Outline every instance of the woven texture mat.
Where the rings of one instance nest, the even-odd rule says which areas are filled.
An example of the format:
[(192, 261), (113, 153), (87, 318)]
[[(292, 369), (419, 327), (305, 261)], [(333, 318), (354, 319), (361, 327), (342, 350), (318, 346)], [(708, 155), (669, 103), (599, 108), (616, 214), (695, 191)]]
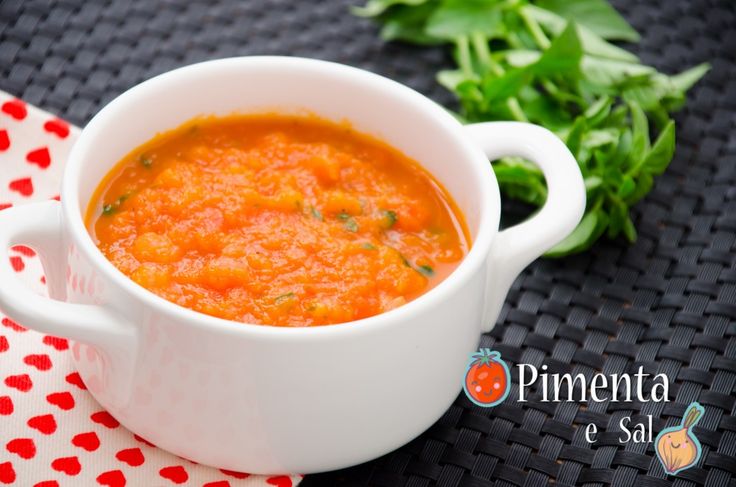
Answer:
[[(545, 364), (558, 373), (634, 373), (641, 364), (647, 373), (665, 373), (670, 379), (670, 403), (517, 403), (511, 400), (493, 409), (480, 409), (461, 396), (436, 425), (408, 445), (371, 463), (343, 471), (307, 477), (302, 485), (511, 486), (561, 485), (622, 486), (736, 486), (736, 115), (736, 4), (729, 0), (635, 2), (615, 0), (616, 6), (644, 37), (637, 49), (643, 60), (669, 73), (709, 60), (714, 68), (692, 92), (686, 108), (678, 115), (678, 145), (674, 162), (635, 211), (640, 238), (633, 247), (604, 241), (587, 254), (558, 261), (537, 261), (515, 282), (495, 329), (482, 337), (480, 345), (500, 351), (511, 363)], [(181, 65), (224, 56), (258, 54), (290, 54), (333, 60), (375, 71), (411, 86), (446, 105), (452, 98), (434, 83), (434, 73), (449, 61), (444, 51), (382, 44), (373, 25), (348, 14), (349, 1), (323, 1), (91, 2), (62, 0), (49, 2), (0, 0), (0, 88), (81, 125), (113, 97), (143, 79)], [(630, 415), (635, 423), (652, 414), (655, 432), (678, 423), (687, 405), (697, 399), (707, 413), (694, 430), (704, 449), (698, 465), (673, 477), (666, 477), (650, 444), (618, 443), (620, 418)], [(598, 440), (592, 447), (584, 439), (585, 424), (598, 425)]]

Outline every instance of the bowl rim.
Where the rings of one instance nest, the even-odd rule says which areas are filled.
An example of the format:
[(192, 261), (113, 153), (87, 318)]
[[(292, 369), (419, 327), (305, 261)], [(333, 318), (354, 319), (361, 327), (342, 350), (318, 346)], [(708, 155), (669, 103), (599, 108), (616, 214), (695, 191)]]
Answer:
[[(410, 319), (424, 308), (442, 301), (464, 284), (486, 263), (500, 221), (500, 193), (496, 179), (483, 152), (466, 134), (461, 123), (442, 107), (418, 92), (400, 83), (369, 71), (338, 63), (315, 59), (285, 56), (244, 56), (210, 60), (185, 66), (157, 75), (123, 92), (100, 110), (84, 128), (72, 149), (62, 178), (61, 197), (62, 212), (66, 226), (77, 249), (104, 276), (131, 296), (165, 316), (196, 327), (238, 336), (246, 335), (252, 338), (304, 339), (310, 337), (340, 336), (345, 333), (357, 334), (378, 332), (387, 326), (394, 326)], [(454, 162), (470, 165), (481, 188), (478, 230), (468, 252), (458, 266), (442, 281), (433, 288), (409, 302), (394, 309), (362, 319), (328, 325), (297, 327), (267, 325), (233, 321), (204, 314), (168, 301), (136, 283), (111, 263), (93, 241), (84, 223), (84, 211), (80, 207), (78, 195), (84, 160), (94, 144), (97, 133), (138, 97), (151, 90), (159, 90), (171, 81), (217, 67), (240, 69), (247, 65), (252, 69), (301, 68), (322, 73), (326, 76), (341, 77), (348, 82), (371, 83), (374, 87), (402, 97), (418, 109), (434, 119), (435, 124), (463, 142), (457, 145), (465, 154), (462, 162)], [(116, 309), (113, 304), (101, 304), (106, 308)]]

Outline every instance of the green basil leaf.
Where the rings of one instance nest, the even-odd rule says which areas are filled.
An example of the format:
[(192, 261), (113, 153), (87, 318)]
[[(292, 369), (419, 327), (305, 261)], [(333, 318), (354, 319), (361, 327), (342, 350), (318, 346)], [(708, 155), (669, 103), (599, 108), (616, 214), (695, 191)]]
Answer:
[(646, 172), (641, 172), (636, 179), (636, 187), (634, 191), (627, 197), (625, 201), (628, 205), (632, 205), (641, 200), (651, 189), (653, 185), (653, 176)]
[(601, 209), (587, 212), (572, 233), (544, 254), (547, 257), (560, 257), (577, 252), (590, 246), (600, 235), (608, 224), (608, 216)]
[(433, 277), (435, 273), (434, 269), (431, 266), (427, 265), (421, 265), (416, 267), (416, 270), (421, 274), (427, 277)]
[(611, 144), (617, 143), (620, 137), (620, 133), (617, 129), (609, 128), (611, 129), (591, 130), (585, 133), (581, 144), (588, 150)]
[(384, 217), (384, 225), (386, 229), (390, 229), (395, 225), (398, 220), (398, 215), (395, 211), (391, 210), (381, 210)]
[(609, 201), (611, 202), (610, 207), (608, 229), (607, 234), (608, 238), (612, 239), (618, 236), (622, 229), (628, 216), (628, 208), (622, 201), (617, 198), (613, 198)]
[(636, 42), (640, 39), (639, 35), (614, 8), (604, 0), (539, 0), (535, 3), (540, 7), (555, 13), (569, 20), (574, 21), (587, 27), (605, 39), (622, 40)]
[(513, 199), (519, 200), (534, 205), (539, 206), (545, 202), (547, 194), (547, 189), (544, 182), (544, 176), (538, 167), (529, 162), (517, 157), (506, 157), (492, 164), (498, 183), (505, 195)]
[(505, 59), (511, 67), (522, 68), (537, 62), (541, 56), (540, 52), (535, 50), (521, 49), (510, 50), (504, 51), (500, 53)]
[(496, 178), (499, 183), (525, 183), (529, 177), (528, 173), (523, 168), (499, 164), (493, 165), (493, 167)]
[(667, 76), (659, 73), (655, 73), (643, 79), (626, 81), (622, 96), (625, 100), (638, 102), (646, 112), (650, 112), (664, 108), (670, 111), (680, 107), (685, 100), (684, 93), (698, 81), (711, 67), (707, 64), (702, 64), (674, 76)]
[(443, 86), (450, 91), (457, 91), (459, 85), (464, 82), (473, 81), (468, 75), (461, 70), (443, 70), (437, 73), (437, 81)]
[(669, 113), (665, 107), (661, 105), (658, 105), (648, 112), (650, 119), (654, 124), (658, 131), (663, 130), (670, 121), (670, 117)]
[(537, 62), (530, 66), (536, 75), (560, 75), (566, 73), (578, 73), (580, 68), (580, 63), (583, 53), (576, 27), (573, 23), (570, 23), (560, 35), (555, 39), (547, 50), (542, 55)]
[(587, 128), (587, 123), (585, 117), (579, 116), (575, 121), (571, 129), (564, 140), (569, 150), (577, 159), (580, 151), (583, 135)]
[(296, 297), (295, 293), (291, 292), (289, 292), (278, 296), (274, 298), (274, 304), (279, 305), (284, 304), (296, 298)]
[(613, 102), (612, 98), (604, 95), (586, 109), (584, 115), (588, 121), (589, 126), (594, 127), (603, 121), (610, 114)]
[(639, 163), (646, 157), (650, 149), (649, 126), (648, 120), (645, 113), (637, 103), (631, 103), (630, 106), (632, 122), (632, 143), (630, 155), (630, 162), (633, 167), (638, 167)]
[(384, 40), (391, 41), (406, 41), (421, 45), (434, 45), (443, 43), (446, 40), (436, 38), (429, 35), (425, 32), (426, 24), (429, 17), (436, 9), (439, 2), (431, 0), (414, 7), (400, 5), (391, 10), (384, 21), (384, 25), (381, 31), (381, 36)]
[(352, 232), (354, 233), (358, 231), (359, 227), (357, 223), (354, 218), (350, 217), (346, 220), (345, 219), (344, 227), (347, 231)]
[(630, 243), (634, 243), (637, 239), (637, 232), (633, 223), (629, 215), (628, 214), (623, 226), (623, 232), (625, 236)]
[(627, 198), (633, 193), (636, 188), (636, 184), (633, 178), (629, 175), (624, 175), (622, 181), (622, 182), (617, 191), (617, 196), (623, 200)]
[(710, 64), (706, 63), (701, 64), (693, 67), (676, 75), (668, 77), (669, 81), (675, 88), (681, 92), (684, 92), (688, 90), (704, 76), (710, 69)]
[(642, 168), (655, 175), (661, 174), (667, 167), (672, 159), (675, 148), (675, 127), (674, 122), (670, 120), (663, 130), (661, 131), (652, 148), (648, 153), (642, 164)]
[(635, 63), (639, 62), (639, 58), (635, 55), (615, 45), (610, 43), (603, 39), (592, 30), (583, 25), (578, 25), (578, 34), (585, 53), (596, 57), (627, 62)]
[(629, 111), (628, 107), (624, 104), (620, 104), (615, 106), (605, 121), (605, 123), (609, 126), (619, 127), (623, 129), (629, 127), (628, 119), (629, 115)]
[[(628, 62), (638, 62), (637, 56), (606, 41), (593, 31), (584, 25), (578, 24), (578, 34), (585, 53), (599, 57), (618, 60)], [(564, 30), (568, 23), (568, 20), (548, 10), (537, 7), (533, 5), (525, 5), (521, 9), (524, 14), (529, 16), (555, 35), (559, 35)]]
[(316, 219), (320, 221), (324, 221), (324, 218), (322, 214), (318, 209), (313, 206), (310, 207), (310, 212), (312, 216)]
[(546, 200), (546, 188), (543, 183), (535, 185), (529, 182), (521, 184), (507, 183), (503, 183), (499, 182), (499, 186), (504, 195), (512, 199), (536, 206), (541, 206)]
[(533, 71), (531, 67), (517, 69), (512, 69), (499, 77), (488, 76), (482, 83), (482, 96), (485, 103), (489, 104), (515, 96), (518, 91), (524, 86), (531, 82), (533, 75)]
[[(710, 69), (706, 63), (669, 77), (640, 63), (638, 57), (607, 40), (636, 40), (637, 34), (605, 0), (369, 0), (360, 14), (374, 17), (383, 24), (383, 38), (406, 40), (415, 44), (444, 44), (454, 49), (455, 69), (439, 72), (436, 80), (457, 97), (459, 109), (455, 117), (463, 123), (513, 119), (529, 121), (549, 128), (565, 142), (576, 157), (586, 185), (587, 213), (572, 235), (550, 251), (549, 255), (559, 256), (584, 251), (606, 232), (612, 238), (622, 234), (631, 242), (637, 238), (628, 208), (644, 197), (652, 188), (654, 176), (663, 172), (671, 160), (675, 146), (675, 133), (670, 114), (685, 102), (685, 93)], [(506, 196), (539, 206), (547, 199), (547, 189), (541, 172), (534, 165), (515, 157), (506, 157), (492, 163), (500, 189)], [(650, 141), (650, 125), (658, 134), (656, 141)]]
[(519, 99), (522, 104), (523, 110), (529, 121), (542, 125), (551, 130), (562, 133), (570, 129), (571, 125), (574, 121), (574, 117), (566, 106), (559, 103), (555, 100), (548, 96), (542, 95), (535, 89), (528, 86), (522, 89), (518, 94)]
[(629, 103), (636, 103), (645, 111), (650, 112), (660, 105), (661, 100), (668, 96), (672, 98), (673, 96), (668, 95), (654, 84), (652, 80), (648, 80), (644, 83), (639, 83), (625, 88), (622, 92), (622, 98)]
[(357, 6), (350, 8), (355, 15), (366, 17), (373, 17), (378, 16), (384, 13), (392, 7), (399, 5), (417, 6), (425, 3), (429, 0), (369, 0), (366, 5), (361, 7)]
[(621, 133), (616, 149), (609, 161), (609, 167), (621, 167), (626, 161), (631, 151), (632, 139), (631, 129), (625, 128)]
[(585, 177), (584, 181), (586, 192), (586, 197), (589, 201), (597, 191), (603, 190), (603, 178), (594, 175), (592, 176)]
[(153, 160), (150, 156), (145, 154), (141, 154), (139, 157), (139, 161), (141, 165), (147, 169), (151, 168), (153, 165)]
[(444, 0), (443, 4), (427, 19), (426, 34), (433, 37), (452, 40), (462, 36), (468, 36), (474, 33), (481, 33), (491, 37), (496, 35), (505, 30), (503, 25), (501, 11), (499, 7), (500, 0)]
[(623, 182), (624, 174), (620, 167), (614, 166), (608, 166), (602, 169), (602, 175), (606, 182), (608, 187), (619, 187)]
[(584, 184), (587, 191), (591, 191), (598, 188), (603, 184), (603, 180), (598, 176), (589, 176), (584, 179)]
[(464, 82), (458, 87), (457, 94), (462, 104), (463, 110), (470, 119), (478, 117), (478, 114), (486, 107), (484, 102), (483, 95), (477, 83)]
[(585, 78), (596, 85), (608, 87), (615, 87), (632, 77), (641, 77), (650, 75), (656, 72), (654, 68), (639, 64), (601, 58), (589, 55), (584, 55), (581, 61), (581, 70)]

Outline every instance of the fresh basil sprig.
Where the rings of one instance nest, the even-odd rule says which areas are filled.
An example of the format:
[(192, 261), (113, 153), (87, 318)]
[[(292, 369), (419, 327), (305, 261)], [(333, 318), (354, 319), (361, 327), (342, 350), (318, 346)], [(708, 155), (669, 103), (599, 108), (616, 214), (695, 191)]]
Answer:
[[(639, 34), (604, 0), (369, 0), (365, 6), (354, 10), (359, 15), (373, 17), (383, 24), (381, 34), (384, 39), (405, 41), (423, 45), (448, 44), (453, 46), (457, 69), (438, 72), (437, 80), (457, 96), (460, 107), (459, 119), (468, 123), (495, 120), (527, 121), (547, 127), (562, 139), (576, 158), (584, 177), (587, 195), (586, 212), (577, 229), (545, 255), (557, 257), (584, 251), (603, 235), (613, 239), (622, 234), (631, 243), (638, 236), (630, 216), (630, 207), (650, 192), (654, 176), (661, 174), (672, 160), (675, 144), (675, 127), (670, 114), (683, 105), (686, 91), (710, 69), (705, 63), (673, 76), (662, 74), (652, 67), (641, 64), (636, 56), (608, 41), (639, 41)], [(544, 203), (547, 193), (543, 175), (537, 167), (522, 159), (509, 157), (492, 163), (502, 191), (510, 197), (538, 206)], [(652, 142), (650, 127), (657, 132)]]

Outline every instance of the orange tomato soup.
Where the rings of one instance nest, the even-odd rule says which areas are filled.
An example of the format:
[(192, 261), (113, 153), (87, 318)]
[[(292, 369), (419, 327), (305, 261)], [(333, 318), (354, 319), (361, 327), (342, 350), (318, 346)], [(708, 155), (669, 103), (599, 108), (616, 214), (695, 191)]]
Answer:
[(100, 185), (88, 208), (88, 229), (107, 259), (135, 282), (171, 302), (216, 317), (248, 323), (283, 326), (302, 326), (335, 324), (372, 316), (402, 305), (428, 291), (455, 269), (469, 249), (469, 238), (462, 216), (445, 190), (415, 162), (384, 143), (343, 125), (316, 118), (269, 114), (200, 118), (152, 139), (123, 158)]

